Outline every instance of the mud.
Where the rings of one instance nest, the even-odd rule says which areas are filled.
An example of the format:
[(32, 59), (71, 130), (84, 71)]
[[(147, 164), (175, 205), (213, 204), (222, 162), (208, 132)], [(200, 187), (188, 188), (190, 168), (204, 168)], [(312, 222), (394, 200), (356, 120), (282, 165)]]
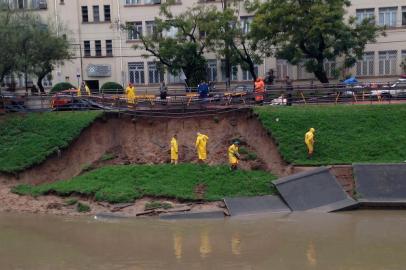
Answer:
[(232, 140), (237, 138), (241, 140), (246, 148), (258, 157), (254, 160), (242, 160), (239, 166), (243, 169), (265, 169), (279, 176), (289, 175), (293, 171), (283, 160), (279, 154), (275, 144), (257, 119), (246, 112), (235, 112), (215, 117), (201, 117), (181, 119), (155, 118), (151, 119), (112, 115), (103, 120), (98, 120), (88, 128), (66, 149), (61, 149), (60, 154), (54, 154), (43, 163), (15, 175), (0, 175), (0, 180), (36, 184), (71, 178), (78, 175), (84, 170), (93, 165), (105, 164), (99, 160), (107, 153), (114, 153), (115, 159), (104, 163), (110, 164), (150, 164), (169, 163), (169, 141), (174, 134), (178, 134), (179, 152), (179, 162), (196, 162), (195, 144), (196, 132), (200, 131), (209, 136), (207, 164), (212, 165), (227, 164), (227, 147), (231, 144)]

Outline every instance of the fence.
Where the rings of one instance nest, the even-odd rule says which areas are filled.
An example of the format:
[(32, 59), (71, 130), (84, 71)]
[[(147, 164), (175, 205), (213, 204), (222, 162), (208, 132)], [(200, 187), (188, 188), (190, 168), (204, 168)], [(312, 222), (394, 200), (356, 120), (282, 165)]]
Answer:
[[(211, 89), (208, 98), (200, 98), (196, 88), (170, 88), (166, 99), (160, 98), (158, 89), (147, 89), (137, 92), (134, 101), (128, 100), (125, 94), (115, 89), (94, 92), (89, 96), (78, 96), (76, 90), (69, 90), (54, 94), (30, 95), (18, 95), (8, 92), (0, 92), (0, 110), (7, 112), (18, 112), (64, 110), (82, 110), (95, 109), (127, 111), (132, 110), (197, 110), (210, 108), (233, 107), (247, 107), (257, 104), (255, 97), (259, 95), (253, 92), (253, 85), (240, 85), (229, 91), (222, 89)], [(261, 104), (281, 105), (294, 104), (310, 105), (315, 104), (336, 104), (345, 103), (354, 104), (403, 102), (406, 98), (406, 86), (386, 84), (356, 85), (351, 86), (340, 84), (322, 84), (318, 85), (296, 85), (291, 88), (281, 85), (267, 86)]]

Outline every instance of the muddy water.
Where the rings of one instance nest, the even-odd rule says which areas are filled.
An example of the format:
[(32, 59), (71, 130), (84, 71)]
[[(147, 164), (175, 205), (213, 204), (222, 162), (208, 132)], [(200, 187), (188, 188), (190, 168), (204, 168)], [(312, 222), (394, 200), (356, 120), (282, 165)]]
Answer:
[(330, 214), (311, 214), (307, 213), (219, 220), (181, 221), (162, 221), (153, 219), (98, 221), (91, 218), (65, 217), (13, 214), (0, 214), (0, 269), (24, 269), (37, 270), (128, 269), (132, 270), (145, 269), (296, 269), (379, 270), (406, 269), (406, 212), (396, 211), (357, 211), (353, 212)]

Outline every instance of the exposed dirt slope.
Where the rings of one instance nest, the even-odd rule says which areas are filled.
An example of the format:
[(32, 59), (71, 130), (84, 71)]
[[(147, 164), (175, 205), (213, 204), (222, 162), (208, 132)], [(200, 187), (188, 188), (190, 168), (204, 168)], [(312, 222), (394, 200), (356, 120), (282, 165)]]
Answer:
[(246, 112), (234, 112), (215, 117), (199, 117), (180, 119), (156, 118), (149, 119), (145, 118), (134, 119), (128, 116), (108, 116), (103, 120), (98, 120), (83, 132), (79, 138), (66, 149), (51, 157), (41, 165), (34, 167), (14, 176), (7, 175), (0, 175), (0, 180), (17, 180), (22, 182), (35, 184), (70, 178), (81, 173), (85, 167), (96, 162), (106, 153), (113, 153), (118, 157), (110, 162), (117, 164), (128, 164), (132, 163), (149, 164), (169, 162), (169, 142), (174, 133), (178, 134), (180, 162), (196, 162), (196, 157), (194, 145), (197, 131), (207, 134), (209, 138), (208, 151), (208, 164), (221, 164), (227, 162), (227, 149), (233, 138), (240, 138), (247, 149), (257, 155), (257, 161), (241, 161), (241, 167), (246, 169), (255, 168), (262, 168), (270, 171), (279, 176), (290, 174), (291, 170), (280, 156), (274, 143), (257, 119)]

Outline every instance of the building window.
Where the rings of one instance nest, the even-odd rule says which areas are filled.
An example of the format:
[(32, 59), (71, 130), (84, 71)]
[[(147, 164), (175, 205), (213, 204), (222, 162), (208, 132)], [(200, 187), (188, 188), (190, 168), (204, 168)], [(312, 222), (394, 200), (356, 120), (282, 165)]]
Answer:
[(162, 80), (163, 82), (163, 73), (159, 70), (158, 65), (156, 62), (149, 62), (147, 63), (148, 67), (149, 83), (151, 84), (156, 83), (160, 83)]
[(358, 76), (373, 76), (374, 74), (374, 52), (367, 52), (363, 54), (362, 60), (357, 61), (356, 70), (357, 77)]
[(207, 63), (207, 67), (208, 81), (217, 81), (217, 61), (215, 60), (208, 60)]
[[(236, 66), (231, 66), (231, 81), (238, 81), (238, 67)], [(227, 81), (226, 69), (226, 65), (225, 60), (222, 60), (221, 63), (221, 67), (222, 81)]]
[[(243, 75), (242, 77), (243, 81), (253, 81), (253, 77), (251, 73), (248, 69), (246, 70), (247, 69), (242, 69), (242, 75)], [(254, 71), (257, 76), (258, 74), (258, 65), (255, 65), (254, 67)]]
[(144, 62), (131, 62), (133, 63), (128, 63), (129, 77), (130, 82), (134, 84), (143, 84), (145, 83), (144, 72)]
[(93, 6), (93, 22), (98, 22), (100, 21), (99, 6)]
[(168, 75), (168, 83), (185, 83), (185, 78), (186, 78), (183, 72), (184, 71), (180, 71), (178, 75), (174, 75), (174, 74), (169, 72)]
[(113, 56), (112, 41), (113, 40), (106, 40), (106, 56)]
[(110, 5), (104, 5), (104, 21), (109, 22), (111, 21), (111, 16)]
[(328, 78), (332, 78), (335, 77), (336, 69), (336, 62), (334, 61), (325, 61), (324, 64), (324, 68), (326, 75)]
[(103, 56), (102, 55), (101, 41), (100, 40), (96, 40), (95, 43), (95, 52), (96, 56), (101, 57), (99, 56)]
[(128, 40), (135, 40), (140, 39), (143, 30), (142, 29), (142, 22), (129, 22), (131, 23), (127, 23), (132, 27), (128, 30)]
[(89, 57), (91, 56), (91, 52), (90, 41), (84, 41), (84, 55), (85, 57)]
[(379, 74), (382, 75), (394, 75), (396, 74), (397, 64), (397, 51), (381, 51), (383, 52), (379, 52)]
[(356, 15), (357, 23), (359, 23), (359, 24), (366, 19), (373, 18), (374, 16), (374, 12), (375, 12), (374, 8), (369, 8), (371, 9), (357, 9), (356, 11)]
[(82, 13), (82, 22), (88, 22), (88, 8), (87, 6), (83, 6), (81, 7)]
[(396, 27), (397, 8), (398, 7), (389, 7), (387, 8), (380, 8), (379, 11), (379, 25), (384, 26), (392, 27)]
[(277, 65), (276, 74), (276, 78), (280, 80), (284, 80), (286, 76), (292, 77), (292, 66), (287, 60), (283, 59), (277, 59)]
[(299, 63), (297, 66), (297, 79), (303, 79), (301, 80), (310, 79), (314, 79), (314, 74), (310, 72), (307, 71), (305, 66), (304, 63)]
[(144, 4), (148, 4), (152, 5), (157, 4), (155, 5), (161, 4), (161, 0), (144, 0)]
[(127, 0), (125, 1), (126, 5), (134, 5), (141, 4), (141, 0)]
[(241, 26), (243, 33), (248, 33), (250, 30), (250, 26), (252, 22), (253, 18), (252, 16), (245, 16), (240, 18), (241, 22)]
[(157, 30), (155, 21), (147, 21), (145, 22), (146, 26), (146, 34), (149, 36), (151, 36), (157, 33)]
[(173, 26), (172, 26), (167, 30), (163, 30), (163, 36), (167, 38), (176, 38), (176, 36), (178, 32), (178, 28)]

